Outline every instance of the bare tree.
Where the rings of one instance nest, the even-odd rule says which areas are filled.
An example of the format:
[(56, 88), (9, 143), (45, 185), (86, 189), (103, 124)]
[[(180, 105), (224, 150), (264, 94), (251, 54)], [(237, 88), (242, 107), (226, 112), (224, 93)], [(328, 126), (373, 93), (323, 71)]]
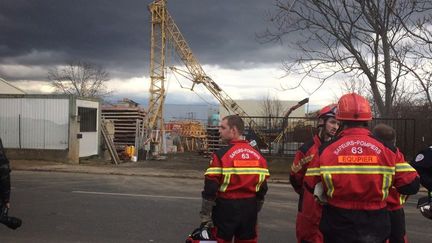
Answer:
[(268, 117), (268, 119), (265, 119), (263, 125), (268, 128), (275, 125), (279, 125), (283, 121), (275, 117), (282, 117), (284, 112), (285, 108), (282, 103), (279, 99), (267, 93), (267, 95), (262, 99), (261, 106), (261, 112), (260, 112), (262, 116)]
[[(431, 27), (432, 15), (431, 11), (432, 7), (428, 5), (429, 14), (420, 15), (417, 19), (409, 19), (409, 21), (403, 21), (404, 27), (408, 33), (412, 36), (410, 44), (411, 44), (411, 50), (410, 55), (407, 56), (408, 61), (402, 64), (410, 73), (414, 80), (416, 80), (418, 94), (424, 94), (416, 97), (419, 100), (423, 100), (422, 103), (432, 109), (432, 31)], [(413, 30), (412, 26), (417, 26)], [(427, 99), (423, 99), (424, 96)]]
[(263, 99), (261, 105), (261, 115), (264, 116), (279, 117), (283, 116), (284, 108), (281, 101), (278, 98), (270, 96), (270, 94), (267, 94)]
[(112, 93), (105, 85), (109, 78), (109, 73), (99, 66), (90, 63), (78, 61), (69, 63), (68, 65), (60, 68), (54, 68), (48, 72), (48, 78), (51, 82), (51, 85), (55, 88), (57, 93), (72, 94), (85, 97), (97, 97), (102, 98), (107, 96)]
[[(291, 55), (284, 65), (287, 74), (295, 73), (303, 76), (299, 82), (290, 87), (294, 88), (300, 86), (309, 77), (320, 81), (318, 89), (329, 79), (343, 75), (346, 79), (355, 80), (364, 77), (367, 81), (379, 114), (384, 117), (390, 115), (392, 106), (397, 95), (398, 86), (409, 78), (409, 72), (403, 65), (412, 50), (410, 43), (411, 34), (404, 25), (421, 12), (428, 11), (432, 3), (428, 0), (304, 0), (300, 1), (276, 0), (276, 11), (270, 18), (276, 28), (265, 33), (259, 37), (269, 41), (276, 40), (285, 41), (285, 37), (289, 37), (288, 44), (298, 52), (292, 52), (298, 55)], [(410, 25), (411, 31), (416, 32), (414, 29), (419, 27)]]

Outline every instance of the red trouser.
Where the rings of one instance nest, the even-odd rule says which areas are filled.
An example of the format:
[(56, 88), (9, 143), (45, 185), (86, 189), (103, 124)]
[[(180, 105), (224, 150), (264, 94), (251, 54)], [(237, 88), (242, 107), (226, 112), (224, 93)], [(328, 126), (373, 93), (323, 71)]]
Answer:
[(303, 190), (300, 195), (298, 212), (296, 220), (296, 235), (298, 243), (323, 243), (323, 237), (321, 232), (319, 226), (321, 215), (321, 206), (316, 202), (312, 193), (307, 190)]
[(305, 243), (303, 242), (312, 243), (322, 243), (323, 241), (323, 237), (319, 229), (319, 222), (314, 222), (308, 218), (304, 216), (300, 211), (297, 216), (296, 229), (296, 231), (297, 243)]

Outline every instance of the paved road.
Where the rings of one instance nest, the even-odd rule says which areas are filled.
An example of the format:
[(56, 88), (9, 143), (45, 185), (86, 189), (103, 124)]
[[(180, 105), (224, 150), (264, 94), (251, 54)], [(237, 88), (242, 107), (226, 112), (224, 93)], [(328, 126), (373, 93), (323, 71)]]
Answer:
[[(182, 242), (190, 231), (198, 225), (198, 213), (201, 202), (199, 196), (202, 185), (202, 180), (130, 176), (100, 175), (69, 173), (13, 171), (13, 193), (11, 214), (21, 217), (24, 221), (23, 227), (15, 231), (8, 230), (6, 227), (0, 226), (0, 242), (158, 242), (163, 243)], [(294, 232), (296, 204), (297, 197), (288, 184), (271, 184), (268, 197), (264, 208), (259, 217), (260, 225), (260, 242), (269, 243), (278, 243), (295, 242)], [(406, 210), (408, 229), (411, 242), (428, 242), (432, 237), (430, 229), (432, 222), (427, 220), (420, 216), (413, 206), (415, 198), (411, 198)]]

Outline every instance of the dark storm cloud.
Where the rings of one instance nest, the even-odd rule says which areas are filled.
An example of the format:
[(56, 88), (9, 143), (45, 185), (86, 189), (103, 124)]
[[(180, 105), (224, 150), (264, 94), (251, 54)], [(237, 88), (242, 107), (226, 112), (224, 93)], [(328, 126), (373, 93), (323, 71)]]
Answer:
[[(73, 60), (84, 60), (104, 66), (116, 77), (128, 77), (148, 75), (150, 39), (150, 17), (147, 8), (148, 0), (72, 0), (3, 0), (0, 4), (0, 65), (15, 64), (26, 66), (38, 66), (47, 68)], [(255, 34), (264, 30), (268, 24), (265, 19), (265, 12), (272, 7), (273, 0), (170, 0), (168, 4), (168, 9), (201, 64), (212, 64), (234, 69), (252, 67), (263, 64), (279, 63), (284, 55), (281, 46), (259, 44), (256, 40)], [(0, 75), (10, 79), (20, 79), (19, 75), (7, 74), (0, 69)], [(40, 75), (36, 75), (38, 79), (43, 79)]]

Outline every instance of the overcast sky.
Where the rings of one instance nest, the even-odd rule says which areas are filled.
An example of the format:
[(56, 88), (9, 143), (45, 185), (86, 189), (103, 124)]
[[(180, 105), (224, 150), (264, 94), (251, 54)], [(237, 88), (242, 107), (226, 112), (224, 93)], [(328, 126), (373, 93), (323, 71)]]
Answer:
[[(71, 61), (80, 60), (103, 66), (112, 76), (108, 86), (115, 91), (114, 99), (126, 97), (142, 103), (148, 99), (149, 78), (150, 26), (150, 17), (147, 7), (151, 0), (37, 0), (1, 0), (0, 5), (0, 77), (12, 82), (26, 91), (39, 93), (50, 92), (51, 88), (46, 83), (48, 70)], [(192, 50), (208, 75), (234, 99), (260, 99), (268, 94), (284, 100), (301, 100), (309, 95), (302, 90), (278, 91), (279, 87), (293, 77), (281, 79), (284, 73), (281, 69), (281, 63), (290, 51), (286, 46), (276, 43), (259, 44), (255, 35), (264, 31), (269, 25), (266, 14), (273, 9), (273, 0), (170, 0), (168, 4), (168, 10), (177, 24)], [(169, 75), (167, 103), (185, 103), (216, 102), (201, 86), (196, 89), (200, 96), (185, 89), (180, 88), (175, 76)], [(322, 104), (333, 101), (340, 88), (327, 88), (311, 97), (311, 103)], [(181, 80), (182, 85), (191, 86), (186, 81)], [(174, 65), (180, 65), (173, 61)]]

